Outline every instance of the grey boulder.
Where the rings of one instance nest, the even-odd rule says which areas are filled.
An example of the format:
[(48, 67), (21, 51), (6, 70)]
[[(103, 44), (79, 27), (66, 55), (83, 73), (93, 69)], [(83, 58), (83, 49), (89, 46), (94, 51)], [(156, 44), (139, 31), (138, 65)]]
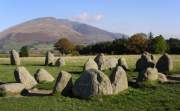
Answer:
[(36, 85), (37, 85), (37, 83), (33, 76), (29, 73), (25, 67), (17, 67), (14, 72), (14, 75), (17, 82), (24, 84), (26, 89), (30, 89)]
[(8, 84), (4, 84), (0, 85), (0, 93), (2, 93), (6, 95), (13, 94), (20, 94), (25, 88), (24, 84), (20, 83), (6, 83)]
[(38, 69), (34, 76), (35, 76), (35, 79), (39, 82), (50, 82), (54, 81), (54, 77), (48, 72), (44, 69), (42, 68), (40, 69)]
[(72, 84), (73, 86), (72, 81), (72, 75), (70, 73), (63, 71), (61, 71), (58, 76), (56, 82), (55, 87), (54, 85), (53, 93), (59, 92), (60, 93), (63, 95), (66, 95), (64, 96), (72, 94)]
[(51, 66), (55, 65), (55, 59), (54, 55), (50, 52), (49, 51), (46, 53), (45, 62), (46, 67), (47, 66)]
[(118, 66), (113, 72), (110, 76), (110, 80), (111, 80), (113, 90), (113, 94), (117, 94), (122, 91), (128, 89), (128, 82), (126, 73), (122, 67), (120, 66)]
[(159, 72), (167, 74), (165, 73), (167, 73), (173, 69), (173, 62), (171, 57), (169, 57), (171, 56), (166, 53), (160, 57), (158, 61), (156, 66)]
[(14, 49), (10, 51), (10, 59), (11, 65), (20, 65), (20, 60), (19, 53), (15, 50)]
[(144, 52), (141, 56), (141, 58), (137, 60), (136, 65), (136, 71), (140, 72), (145, 70), (149, 67), (150, 67), (154, 68), (156, 64), (156, 60), (154, 56), (151, 54), (147, 52)]
[(83, 73), (78, 80), (77, 79), (73, 88), (73, 94), (78, 97), (81, 98), (88, 98), (93, 96), (102, 95), (109, 95), (113, 94), (112, 86), (110, 81), (108, 77), (109, 76), (107, 76), (102, 72), (96, 69), (90, 69), (83, 72)]
[(65, 60), (62, 58), (58, 58), (55, 63), (55, 65), (60, 67), (65, 65)]
[(124, 57), (120, 57), (122, 58), (119, 58), (118, 62), (118, 66), (120, 66), (124, 68), (124, 70), (128, 70), (129, 69), (125, 58)]
[(98, 66), (95, 61), (91, 58), (89, 58), (87, 62), (86, 62), (84, 66), (84, 70), (94, 69), (98, 69)]

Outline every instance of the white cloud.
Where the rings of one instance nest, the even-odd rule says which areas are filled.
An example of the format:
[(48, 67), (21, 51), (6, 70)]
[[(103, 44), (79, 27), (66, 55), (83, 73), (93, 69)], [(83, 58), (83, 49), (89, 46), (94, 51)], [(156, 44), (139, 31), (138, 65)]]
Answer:
[(73, 19), (74, 20), (84, 22), (93, 22), (100, 21), (105, 17), (101, 14), (93, 15), (89, 15), (87, 12), (82, 12), (80, 15), (72, 17)]

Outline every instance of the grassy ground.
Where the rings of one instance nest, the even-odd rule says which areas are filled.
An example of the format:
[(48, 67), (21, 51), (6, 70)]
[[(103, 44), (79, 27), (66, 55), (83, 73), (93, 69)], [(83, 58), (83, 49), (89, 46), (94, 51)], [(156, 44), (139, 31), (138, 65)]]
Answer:
[[(68, 97), (64, 97), (60, 95), (40, 97), (34, 96), (36, 97), (14, 97), (8, 98), (0, 97), (0, 111), (71, 111), (111, 111), (109, 110), (116, 111), (154, 111), (180, 111), (180, 84), (158, 84), (154, 86), (142, 88), (134, 88), (130, 86), (129, 89), (117, 95), (112, 96), (94, 97), (89, 100), (82, 100)], [(82, 56), (80, 57), (65, 57), (67, 64), (61, 68), (43, 66), (44, 62), (44, 58), (22, 58), (22, 64), (29, 70), (31, 74), (34, 74), (38, 68), (44, 68), (50, 72), (55, 78), (60, 70), (64, 70), (70, 72), (73, 76), (73, 81), (75, 81), (80, 75), (83, 69), (83, 65), (88, 58), (93, 56)], [(10, 82), (15, 81), (14, 78), (13, 73), (15, 66), (9, 65), (9, 58), (0, 58), (0, 82)], [(172, 55), (174, 63), (174, 69), (170, 74), (180, 74), (180, 56), (176, 55)], [(139, 56), (131, 55), (123, 55), (127, 60), (129, 66), (132, 71), (135, 67), (135, 62)], [(47, 84), (41, 84), (36, 87), (47, 89), (51, 89), (54, 85), (54, 82)], [(128, 77), (136, 76), (138, 74), (131, 71), (128, 72)], [(106, 73), (111, 73), (107, 69)], [(157, 59), (160, 56), (156, 55)], [(119, 56), (115, 56), (116, 58), (121, 57)]]

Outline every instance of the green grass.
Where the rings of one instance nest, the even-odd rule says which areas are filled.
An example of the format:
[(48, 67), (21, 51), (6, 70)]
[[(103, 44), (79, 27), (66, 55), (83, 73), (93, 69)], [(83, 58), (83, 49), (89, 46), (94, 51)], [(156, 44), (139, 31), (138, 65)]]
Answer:
[[(109, 96), (104, 96), (94, 97), (88, 100), (81, 100), (76, 98), (64, 97), (60, 95), (49, 96), (39, 97), (41, 96), (25, 97), (0, 97), (0, 111), (111, 111), (168, 111), (180, 111), (180, 84), (157, 84), (150, 87), (136, 88), (129, 86), (129, 89), (117, 95)], [(56, 78), (59, 71), (64, 70), (71, 73), (73, 77), (73, 82), (79, 77), (83, 70), (83, 65), (88, 58), (93, 56), (82, 56), (80, 57), (65, 57), (66, 65), (60, 68), (56, 67), (51, 67), (43, 66), (44, 62), (44, 58), (22, 58), (22, 64), (29, 70), (31, 74), (34, 74), (38, 68), (44, 68), (47, 70)], [(14, 79), (13, 72), (16, 66), (9, 65), (9, 58), (0, 58), (0, 82), (11, 82), (15, 81)], [(129, 66), (131, 70), (127, 72), (128, 74), (128, 78), (135, 77), (137, 76), (137, 73), (133, 72), (133, 70), (135, 67), (135, 62), (139, 56), (131, 55), (123, 55), (127, 60)], [(180, 74), (180, 56), (176, 55), (172, 55), (174, 63), (174, 69), (170, 74)], [(50, 83), (42, 83), (37, 85), (36, 88), (47, 89), (52, 89), (55, 82)], [(108, 75), (112, 72), (109, 70), (103, 71)], [(118, 58), (121, 56), (114, 56)], [(159, 57), (157, 54), (157, 58)]]

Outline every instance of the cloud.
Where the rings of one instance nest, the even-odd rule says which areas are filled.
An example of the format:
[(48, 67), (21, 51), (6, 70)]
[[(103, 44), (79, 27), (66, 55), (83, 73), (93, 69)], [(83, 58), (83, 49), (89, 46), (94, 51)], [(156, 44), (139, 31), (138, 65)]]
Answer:
[(89, 15), (87, 12), (82, 12), (80, 15), (72, 17), (73, 19), (74, 20), (84, 22), (93, 22), (100, 21), (105, 17), (101, 14), (93, 15)]

